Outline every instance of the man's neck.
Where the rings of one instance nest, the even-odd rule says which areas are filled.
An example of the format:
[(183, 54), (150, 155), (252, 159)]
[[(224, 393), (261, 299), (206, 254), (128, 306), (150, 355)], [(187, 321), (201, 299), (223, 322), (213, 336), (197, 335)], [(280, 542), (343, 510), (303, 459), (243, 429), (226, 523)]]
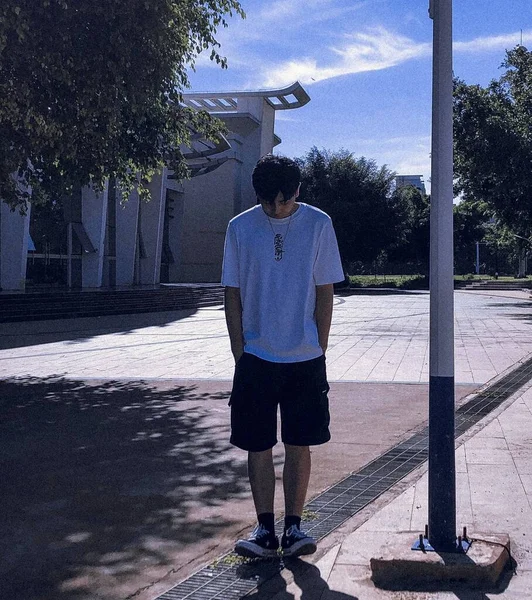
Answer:
[(289, 217), (295, 213), (299, 208), (300, 204), (295, 201), (295, 199), (292, 199), (287, 202), (283, 203), (277, 200), (273, 203), (261, 202), (262, 208), (268, 217), (275, 219), (281, 219)]

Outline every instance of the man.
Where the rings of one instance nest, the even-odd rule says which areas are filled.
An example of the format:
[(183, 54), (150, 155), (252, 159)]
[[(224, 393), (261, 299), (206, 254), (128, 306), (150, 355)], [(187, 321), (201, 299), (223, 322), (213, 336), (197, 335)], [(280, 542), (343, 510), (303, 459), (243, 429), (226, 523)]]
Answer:
[(225, 290), (225, 312), (231, 347), (236, 363), (231, 400), (231, 443), (248, 451), (248, 472), (258, 523), (250, 538), (238, 541), (235, 547), (236, 554), (253, 558), (274, 557), (280, 548), (274, 527), (275, 474), (271, 449), (277, 442), (277, 406), (281, 412), (281, 434), (285, 449), (283, 480), (285, 504), (285, 524), (281, 544), (284, 557), (315, 553), (316, 541), (301, 531), (300, 525), (311, 469), (310, 446), (326, 443), (330, 438), (325, 358), (332, 315), (333, 284), (344, 279), (337, 243), (330, 217), (318, 209), (297, 201), (300, 185), (300, 172), (296, 162), (284, 157), (268, 155), (259, 160), (253, 172), (252, 180), (259, 204), (230, 220), (226, 236), (222, 280)]

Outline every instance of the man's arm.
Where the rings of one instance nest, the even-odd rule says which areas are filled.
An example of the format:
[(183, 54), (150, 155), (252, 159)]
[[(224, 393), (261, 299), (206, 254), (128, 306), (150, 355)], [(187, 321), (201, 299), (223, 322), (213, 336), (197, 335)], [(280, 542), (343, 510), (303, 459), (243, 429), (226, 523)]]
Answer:
[(318, 333), (318, 340), (324, 354), (326, 353), (332, 318), (333, 304), (333, 284), (317, 285), (316, 288), (316, 302), (315, 315)]
[(242, 355), (244, 348), (244, 341), (242, 327), (242, 309), (240, 292), (240, 288), (226, 286), (224, 293), (224, 305), (226, 321), (231, 345), (231, 349), (236, 363)]

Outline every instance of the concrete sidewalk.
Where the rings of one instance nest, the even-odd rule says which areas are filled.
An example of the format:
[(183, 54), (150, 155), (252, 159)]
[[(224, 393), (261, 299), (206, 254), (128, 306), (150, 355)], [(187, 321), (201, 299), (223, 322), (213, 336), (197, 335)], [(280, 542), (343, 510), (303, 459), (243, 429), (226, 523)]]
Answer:
[[(232, 547), (235, 537), (246, 532), (253, 520), (253, 508), (246, 482), (244, 457), (227, 444), (227, 399), (233, 369), (222, 311), (216, 307), (187, 312), (5, 325), (0, 333), (0, 362), (3, 454), (0, 464), (6, 492), (0, 501), (1, 600), (119, 600), (128, 597), (151, 600)], [(332, 388), (334, 442), (312, 453), (315, 467), (310, 498), (385, 451), (426, 423), (427, 409), (429, 295), (418, 294), (337, 298), (327, 365)], [(532, 523), (528, 493), (532, 487), (531, 451), (532, 399), (522, 388), (517, 399), (507, 401), (498, 414), (492, 414), (458, 450), (459, 525), (469, 525), (470, 532), (510, 532), (519, 566), (504, 598), (532, 598), (527, 553), (532, 547)], [(420, 533), (426, 521), (426, 480), (417, 472), (322, 541), (317, 554), (278, 576), (281, 589), (303, 599), (440, 598), (434, 593), (395, 593), (374, 589), (369, 578), (369, 559), (398, 529)], [(532, 354), (532, 304), (526, 295), (504, 296), (459, 292), (454, 296), (457, 400)], [(483, 599), (492, 597), (458, 591), (441, 597)], [(530, 591), (520, 596), (519, 581)]]
[[(267, 596), (276, 600), (284, 600), (289, 597), (322, 600), (371, 600), (376, 599), (411, 600), (485, 600), (489, 599), (528, 600), (532, 597), (532, 388), (530, 384), (510, 399), (497, 411), (487, 417), (461, 441), (456, 451), (457, 467), (457, 518), (459, 527), (467, 526), (469, 537), (481, 539), (495, 533), (508, 533), (511, 539), (511, 553), (516, 563), (516, 573), (506, 572), (496, 589), (475, 591), (456, 585), (442, 591), (435, 589), (425, 590), (387, 591), (376, 588), (371, 580), (370, 559), (380, 555), (384, 548), (406, 538), (406, 543), (413, 543), (427, 522), (427, 480), (426, 467), (411, 476), (415, 481), (395, 499), (362, 523), (358, 516), (347, 522), (321, 543), (318, 556), (299, 563), (282, 574), (286, 583), (278, 594)], [(260, 593), (253, 598), (257, 600), (263, 598)]]

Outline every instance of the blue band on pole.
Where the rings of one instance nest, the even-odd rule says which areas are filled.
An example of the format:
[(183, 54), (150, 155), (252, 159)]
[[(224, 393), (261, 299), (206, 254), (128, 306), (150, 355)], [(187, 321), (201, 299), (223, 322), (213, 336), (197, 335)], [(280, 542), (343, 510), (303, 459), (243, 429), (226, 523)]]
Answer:
[(454, 377), (431, 376), (429, 383), (429, 487), (428, 494), (429, 506), (428, 533), (431, 546), (438, 551), (452, 551), (456, 549), (456, 499), (455, 466), (455, 434), (454, 411)]

